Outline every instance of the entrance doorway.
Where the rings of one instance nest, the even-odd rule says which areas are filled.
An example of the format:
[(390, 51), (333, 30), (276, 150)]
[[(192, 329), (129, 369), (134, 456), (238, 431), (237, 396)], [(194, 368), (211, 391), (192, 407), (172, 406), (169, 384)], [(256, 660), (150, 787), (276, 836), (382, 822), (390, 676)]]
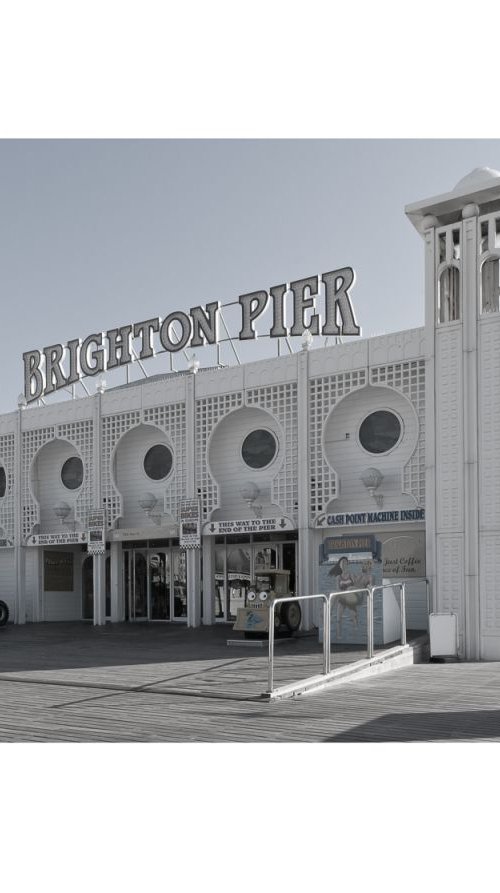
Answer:
[(215, 542), (215, 619), (221, 622), (233, 622), (236, 618), (238, 609), (246, 606), (246, 596), (254, 581), (256, 574), (268, 570), (281, 569), (290, 571), (289, 585), (292, 593), (296, 591), (296, 542), (257, 541), (257, 537), (226, 536), (225, 542)]
[(135, 548), (124, 550), (124, 575), (126, 610), (126, 619), (132, 621), (176, 621), (187, 622), (187, 594), (185, 553), (179, 549), (171, 548)]
[[(94, 612), (94, 586), (93, 559), (93, 555), (87, 555), (84, 560), (82, 566), (82, 619), (87, 620), (93, 620)], [(105, 613), (106, 619), (111, 619), (111, 593), (110, 570), (110, 556), (107, 554), (105, 565)]]

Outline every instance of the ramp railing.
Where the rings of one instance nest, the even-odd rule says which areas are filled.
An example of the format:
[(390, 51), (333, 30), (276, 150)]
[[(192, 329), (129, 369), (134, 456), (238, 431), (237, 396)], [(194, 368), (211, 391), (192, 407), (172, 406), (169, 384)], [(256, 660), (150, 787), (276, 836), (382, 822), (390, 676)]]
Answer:
[[(324, 593), (299, 596), (278, 597), (269, 604), (269, 631), (268, 636), (269, 648), (268, 671), (268, 692), (272, 693), (274, 689), (274, 650), (275, 628), (274, 623), (275, 609), (277, 605), (289, 602), (297, 602), (318, 599), (323, 599), (323, 621), (325, 630), (328, 621), (328, 631), (330, 628), (329, 620), (330, 622), (329, 602), (328, 598)], [(327, 656), (325, 648), (325, 644), (323, 641), (323, 674), (327, 674)]]
[[(406, 594), (405, 589), (407, 581), (394, 581), (390, 583), (366, 587), (355, 590), (344, 590), (327, 593), (319, 593), (310, 595), (278, 597), (269, 604), (269, 645), (268, 668), (268, 693), (272, 694), (274, 690), (274, 651), (275, 631), (274, 620), (276, 607), (286, 602), (299, 602), (319, 599), (323, 601), (323, 664), (322, 675), (326, 677), (331, 673), (331, 619), (332, 603), (342, 597), (365, 594), (367, 601), (367, 660), (374, 657), (374, 594), (379, 591), (398, 587), (400, 591), (399, 603), (400, 611), (400, 635), (401, 645), (406, 645), (407, 641), (406, 630)], [(420, 578), (420, 583), (425, 579), (428, 611), (430, 607), (430, 581), (426, 578)]]

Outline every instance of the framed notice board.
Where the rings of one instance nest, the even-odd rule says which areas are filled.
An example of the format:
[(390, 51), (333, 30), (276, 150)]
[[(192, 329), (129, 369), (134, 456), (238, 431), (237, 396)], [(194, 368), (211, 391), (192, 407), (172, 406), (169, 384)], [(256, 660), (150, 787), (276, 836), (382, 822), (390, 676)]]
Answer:
[(45, 551), (44, 552), (44, 592), (73, 592), (74, 586), (74, 573), (73, 552)]

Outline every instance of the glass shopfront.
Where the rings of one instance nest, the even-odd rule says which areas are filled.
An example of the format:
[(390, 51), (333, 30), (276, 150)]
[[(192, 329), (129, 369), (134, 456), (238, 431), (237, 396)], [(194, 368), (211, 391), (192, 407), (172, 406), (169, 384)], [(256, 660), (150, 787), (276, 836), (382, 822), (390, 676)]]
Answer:
[(187, 622), (187, 596), (185, 552), (170, 545), (168, 540), (138, 543), (124, 543), (124, 583), (126, 614), (126, 619), (132, 621), (176, 621)]
[(254, 583), (257, 574), (267, 570), (282, 569), (290, 571), (290, 592), (296, 592), (296, 532), (290, 532), (287, 536), (287, 541), (283, 541), (283, 536), (279, 534), (272, 535), (266, 534), (217, 536), (215, 542), (215, 619), (221, 622), (230, 622), (235, 621), (238, 609), (246, 606), (246, 594)]

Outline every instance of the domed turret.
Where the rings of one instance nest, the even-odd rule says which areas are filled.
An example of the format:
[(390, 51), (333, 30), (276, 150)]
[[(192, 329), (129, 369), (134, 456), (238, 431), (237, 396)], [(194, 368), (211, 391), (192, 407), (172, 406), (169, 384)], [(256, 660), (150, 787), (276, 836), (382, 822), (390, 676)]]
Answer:
[(474, 168), (475, 169), (459, 181), (454, 188), (453, 192), (473, 191), (482, 187), (486, 187), (490, 183), (500, 178), (500, 172), (494, 169), (487, 167)]

